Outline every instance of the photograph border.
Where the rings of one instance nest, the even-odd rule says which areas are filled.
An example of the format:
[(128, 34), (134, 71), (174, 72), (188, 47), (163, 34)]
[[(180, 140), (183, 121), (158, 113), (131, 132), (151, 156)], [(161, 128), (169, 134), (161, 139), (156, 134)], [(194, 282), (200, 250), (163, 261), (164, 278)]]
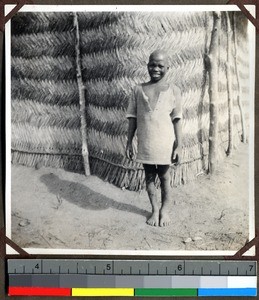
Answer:
[[(186, 7), (194, 11), (213, 11), (217, 10), (224, 11), (239, 11), (238, 7), (234, 5), (137, 5), (71, 5), (25, 5), (19, 12), (31, 11), (35, 12), (46, 11), (100, 11), (154, 11), (162, 11), (174, 8), (172, 11), (186, 11)], [(146, 255), (153, 256), (211, 256), (234, 255), (237, 251), (220, 250), (214, 251), (206, 250), (202, 251), (170, 250), (104, 250), (53, 249), (33, 248), (23, 248), (30, 254), (63, 255), (114, 255), (119, 256), (123, 255), (138, 256)], [(10, 24), (10, 20), (6, 25), (6, 107), (6, 193), (5, 197), (6, 203), (6, 209), (5, 213), (6, 219), (6, 236), (11, 239), (11, 126), (11, 122), (10, 118), (11, 114), (11, 61)], [(250, 93), (249, 98), (250, 102), (250, 123), (253, 127), (249, 129), (249, 221), (249, 241), (255, 237), (255, 208), (254, 185), (254, 142), (255, 134), (254, 117), (255, 111), (254, 107), (255, 95), (255, 80), (250, 81)], [(250, 72), (251, 78), (255, 78), (255, 28), (250, 21), (248, 24), (250, 39), (250, 48), (253, 54), (250, 57)], [(252, 15), (255, 15), (255, 5), (246, 6)], [(9, 5), (5, 7), (7, 15), (16, 5)], [(248, 251), (246, 255), (254, 255), (255, 251), (254, 247)], [(7, 250), (7, 254), (16, 254), (8, 245)]]

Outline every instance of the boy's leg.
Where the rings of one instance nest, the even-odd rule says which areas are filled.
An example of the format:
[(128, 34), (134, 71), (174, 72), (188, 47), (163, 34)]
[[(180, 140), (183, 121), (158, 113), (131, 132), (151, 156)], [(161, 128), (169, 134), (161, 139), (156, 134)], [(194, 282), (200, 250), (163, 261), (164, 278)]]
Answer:
[(163, 226), (167, 226), (169, 225), (171, 221), (169, 216), (169, 212), (171, 207), (171, 195), (170, 176), (170, 166), (168, 165), (158, 165), (158, 174), (161, 184), (161, 192), (162, 206), (160, 212), (160, 221), (159, 225), (163, 227)]
[(159, 205), (157, 200), (156, 193), (155, 180), (157, 172), (156, 170), (156, 166), (154, 165), (143, 164), (145, 172), (146, 187), (151, 204), (152, 208), (152, 216), (147, 220), (147, 224), (151, 225), (152, 226), (159, 226)]

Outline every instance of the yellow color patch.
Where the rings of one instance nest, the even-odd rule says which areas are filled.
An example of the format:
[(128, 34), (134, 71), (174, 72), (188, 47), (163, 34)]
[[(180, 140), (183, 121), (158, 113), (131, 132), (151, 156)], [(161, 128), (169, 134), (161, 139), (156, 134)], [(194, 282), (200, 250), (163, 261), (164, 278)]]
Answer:
[(72, 288), (72, 296), (134, 296), (134, 289), (132, 288)]

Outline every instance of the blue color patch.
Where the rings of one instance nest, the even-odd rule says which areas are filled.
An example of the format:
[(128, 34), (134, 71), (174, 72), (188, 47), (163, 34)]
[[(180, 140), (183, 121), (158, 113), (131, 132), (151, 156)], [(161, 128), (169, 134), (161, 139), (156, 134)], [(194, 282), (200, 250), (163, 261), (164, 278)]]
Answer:
[(257, 289), (255, 288), (215, 288), (209, 289), (203, 288), (199, 288), (198, 291), (198, 296), (256, 296), (257, 294)]

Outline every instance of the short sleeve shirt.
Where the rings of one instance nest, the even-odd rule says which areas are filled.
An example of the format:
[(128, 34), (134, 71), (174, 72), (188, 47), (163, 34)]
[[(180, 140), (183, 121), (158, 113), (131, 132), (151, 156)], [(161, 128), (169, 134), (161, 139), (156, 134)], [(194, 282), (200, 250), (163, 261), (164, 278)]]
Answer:
[(154, 108), (151, 108), (148, 96), (144, 92), (142, 85), (137, 85), (134, 89), (133, 94), (129, 103), (126, 118), (137, 118), (137, 134), (138, 142), (137, 161), (143, 163), (147, 164), (166, 165), (171, 163), (172, 150), (175, 137), (174, 135), (173, 120), (178, 118), (182, 118), (182, 114), (181, 93), (178, 87), (174, 86), (170, 86), (167, 90), (160, 92), (157, 102)]

